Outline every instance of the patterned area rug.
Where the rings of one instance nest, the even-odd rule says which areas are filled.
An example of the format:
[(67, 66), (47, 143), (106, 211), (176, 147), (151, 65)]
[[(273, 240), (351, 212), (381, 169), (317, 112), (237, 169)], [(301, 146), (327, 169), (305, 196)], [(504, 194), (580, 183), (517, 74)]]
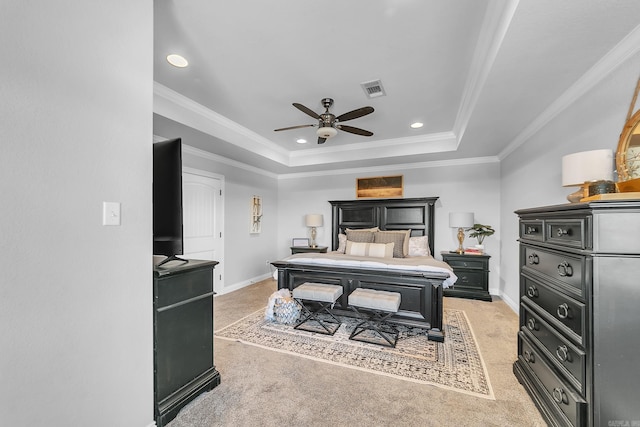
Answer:
[(285, 353), (414, 382), (432, 385), (488, 399), (495, 399), (486, 370), (464, 311), (444, 309), (444, 323), (445, 341), (441, 343), (428, 341), (424, 330), (399, 326), (400, 334), (396, 348), (383, 347), (379, 345), (350, 340), (348, 338), (356, 323), (356, 319), (348, 317), (338, 317), (343, 323), (333, 336), (329, 336), (295, 329), (291, 326), (264, 320), (264, 308), (214, 333), (217, 338), (240, 342), (271, 350)]

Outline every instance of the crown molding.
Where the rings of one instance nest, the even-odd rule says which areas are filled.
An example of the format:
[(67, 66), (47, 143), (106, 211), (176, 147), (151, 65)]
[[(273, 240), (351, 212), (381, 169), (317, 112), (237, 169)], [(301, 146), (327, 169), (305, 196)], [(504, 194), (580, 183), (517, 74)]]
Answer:
[(481, 92), (485, 84), (507, 32), (519, 3), (519, 0), (491, 0), (488, 5), (472, 60), (460, 105), (452, 131), (458, 136), (458, 144), (460, 143), (474, 110)]
[(274, 161), (287, 165), (289, 160), (289, 152), (267, 139), (219, 114), (183, 95), (159, 83), (154, 81), (153, 93), (154, 93), (153, 112), (203, 132)]
[(368, 167), (341, 169), (323, 171), (303, 172), (299, 173), (283, 174), (278, 174), (278, 180), (293, 179), (299, 179), (303, 178), (353, 174), (356, 173), (377, 173), (389, 171), (420, 169), (457, 166), (465, 166), (477, 164), (500, 163), (499, 157), (493, 156), (482, 157), (433, 161), (415, 163), (410, 163), (389, 165)]
[(247, 171), (274, 179), (278, 179), (278, 174), (273, 173), (253, 166), (221, 156), (184, 144), (182, 146), (183, 153), (189, 154), (198, 157), (205, 159), (214, 161)]
[(518, 148), (532, 137), (551, 121), (589, 91), (597, 84), (617, 69), (629, 59), (640, 51), (640, 25), (633, 30), (591, 68), (548, 107), (508, 145), (497, 156), (502, 160), (506, 158)]

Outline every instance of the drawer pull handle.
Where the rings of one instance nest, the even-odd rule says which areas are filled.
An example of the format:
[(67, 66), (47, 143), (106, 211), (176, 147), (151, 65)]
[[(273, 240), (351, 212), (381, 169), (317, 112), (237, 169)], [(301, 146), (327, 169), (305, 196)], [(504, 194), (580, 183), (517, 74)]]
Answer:
[(537, 329), (536, 321), (534, 318), (530, 318), (527, 322), (527, 326), (529, 330), (533, 331)]
[(567, 303), (562, 303), (564, 304), (559, 305), (557, 309), (557, 314), (560, 319), (565, 319), (569, 317), (569, 307)]
[(566, 229), (558, 228), (557, 232), (557, 236), (560, 237), (565, 236), (563, 235), (568, 235), (572, 234), (569, 232), (571, 231), (570, 229)]
[(535, 363), (535, 358), (534, 353), (529, 351), (530, 350), (525, 350), (524, 353), (524, 359), (529, 363)]
[(531, 226), (527, 226), (525, 233), (526, 234), (532, 234), (537, 233), (537, 227)]
[(572, 266), (566, 261), (564, 261), (558, 265), (557, 270), (558, 270), (558, 274), (563, 277), (571, 277), (573, 274), (573, 270)]
[(555, 387), (552, 392), (552, 396), (555, 401), (560, 404), (564, 403), (565, 405), (567, 402), (567, 397), (565, 392), (562, 388), (558, 387)]
[(528, 256), (528, 260), (529, 264), (534, 265), (539, 264), (539, 257), (536, 253), (532, 253)]
[(556, 355), (560, 361), (565, 362), (568, 360), (568, 355), (569, 355), (567, 346), (566, 345), (562, 345), (557, 347), (556, 351)]
[(533, 298), (538, 296), (538, 292), (537, 288), (533, 286), (529, 286), (527, 290), (527, 295), (531, 298)]

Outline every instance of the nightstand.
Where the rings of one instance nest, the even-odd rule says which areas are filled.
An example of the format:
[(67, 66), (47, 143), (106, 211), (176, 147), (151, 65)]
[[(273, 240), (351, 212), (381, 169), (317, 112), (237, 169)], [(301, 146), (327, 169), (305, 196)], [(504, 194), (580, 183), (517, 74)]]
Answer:
[(318, 246), (314, 248), (315, 247), (305, 246), (292, 246), (291, 248), (290, 246), (291, 252), (291, 254), (304, 253), (327, 253), (328, 247), (326, 246)]
[(480, 255), (472, 254), (461, 254), (444, 251), (441, 254), (444, 262), (450, 265), (458, 278), (457, 282), (451, 287), (444, 289), (444, 296), (458, 297), (483, 300), (492, 302), (492, 298), (488, 291), (489, 263), (490, 256), (485, 254)]

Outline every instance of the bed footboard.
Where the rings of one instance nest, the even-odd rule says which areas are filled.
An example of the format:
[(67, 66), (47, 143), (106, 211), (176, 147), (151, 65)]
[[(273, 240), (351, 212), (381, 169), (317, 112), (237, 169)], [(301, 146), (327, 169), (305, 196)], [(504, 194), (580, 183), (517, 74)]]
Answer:
[(305, 282), (314, 282), (338, 285), (343, 286), (343, 294), (338, 300), (333, 310), (337, 314), (352, 316), (353, 312), (348, 307), (348, 296), (355, 288), (365, 288), (395, 292), (401, 293), (401, 304), (398, 312), (389, 321), (408, 326), (426, 329), (430, 340), (443, 341), (444, 337), (442, 330), (443, 312), (443, 300), (442, 283), (448, 276), (443, 273), (436, 273), (349, 268), (330, 266), (306, 265), (298, 263), (289, 263), (285, 261), (279, 261), (271, 263), (278, 269), (278, 289), (287, 288), (291, 290)]

